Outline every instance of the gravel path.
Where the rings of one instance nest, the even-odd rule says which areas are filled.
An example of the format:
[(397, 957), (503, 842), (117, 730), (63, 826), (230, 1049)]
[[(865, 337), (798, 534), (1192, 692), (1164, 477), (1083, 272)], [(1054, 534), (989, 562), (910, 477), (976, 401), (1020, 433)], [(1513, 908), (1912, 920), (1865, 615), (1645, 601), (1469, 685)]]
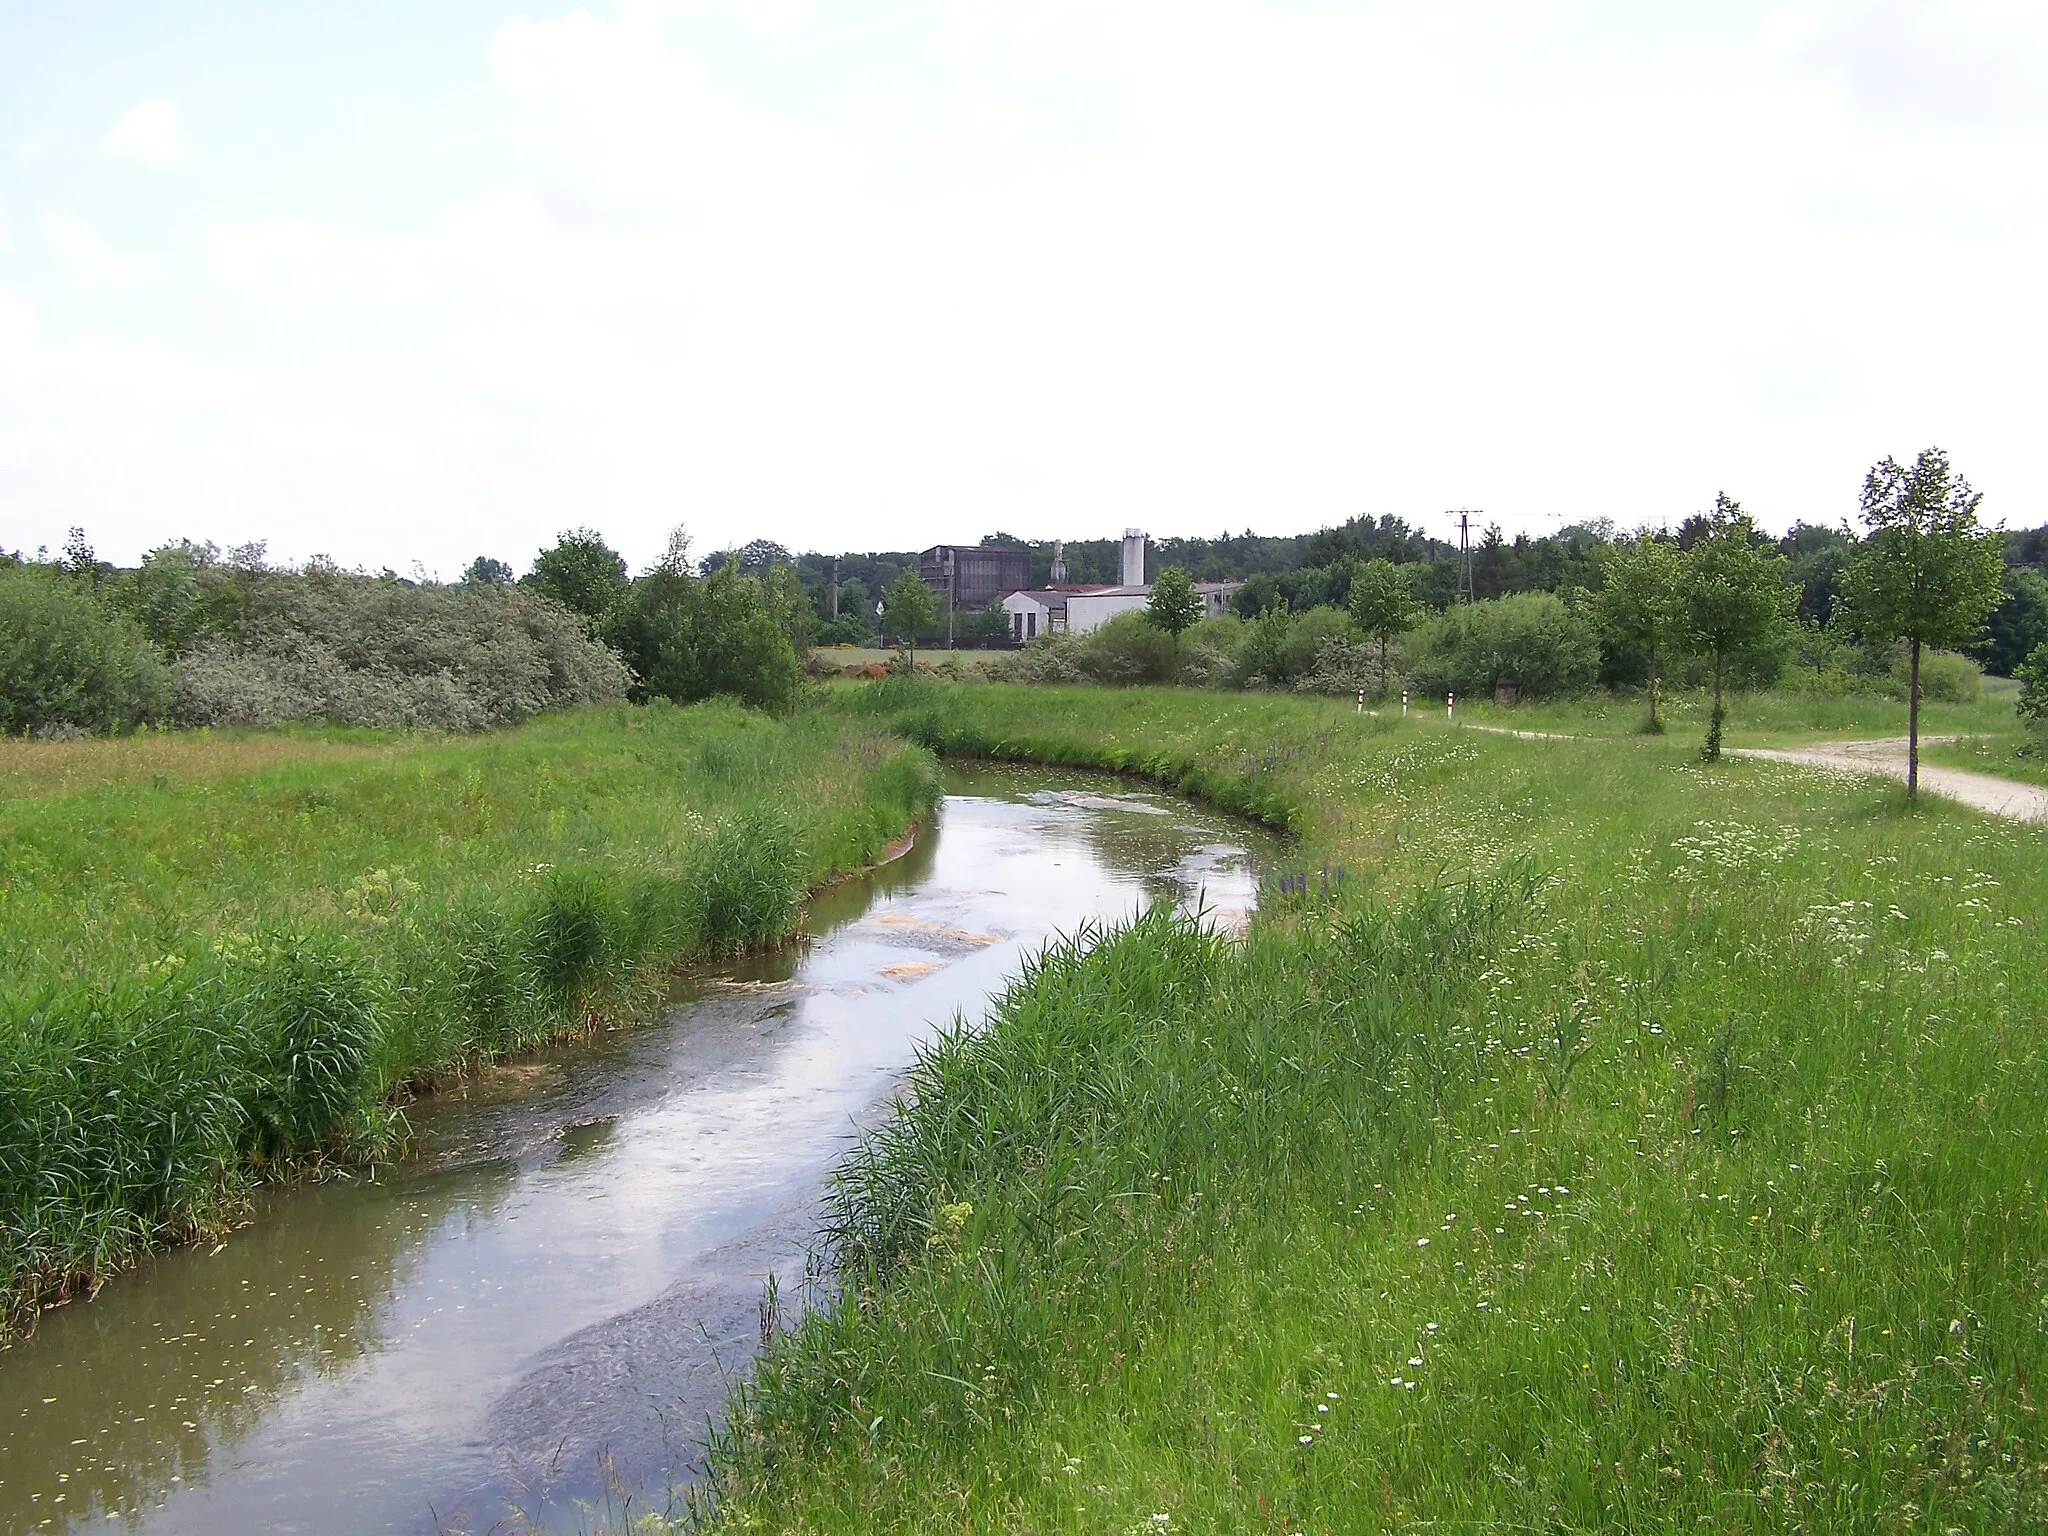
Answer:
[[(1923, 790), (1962, 802), (1985, 813), (2022, 821), (2048, 821), (2048, 788), (1973, 772), (1929, 764), (1923, 758), (1918, 775)], [(1726, 754), (1860, 773), (1883, 775), (1903, 781), (1907, 773), (1907, 738), (1902, 736), (1875, 740), (1835, 742), (1795, 749), (1727, 748)], [(1922, 746), (1955, 739), (1922, 737)]]

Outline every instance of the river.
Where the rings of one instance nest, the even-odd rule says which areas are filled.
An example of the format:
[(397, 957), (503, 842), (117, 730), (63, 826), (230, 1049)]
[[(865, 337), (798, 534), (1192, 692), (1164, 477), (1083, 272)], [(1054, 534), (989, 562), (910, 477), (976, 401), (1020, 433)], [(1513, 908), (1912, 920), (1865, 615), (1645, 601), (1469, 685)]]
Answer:
[(1270, 843), (1254, 830), (1175, 800), (1075, 774), (986, 767), (951, 770), (940, 818), (901, 859), (814, 900), (807, 943), (679, 983), (662, 1020), (507, 1063), (413, 1109), (413, 1155), (366, 1175), (269, 1193), (227, 1243), (168, 1252), (43, 1320), (33, 1336), (0, 1352), (0, 1530), (307, 1533), (577, 1531), (667, 1503), (694, 1474), (707, 1425), (760, 1344), (770, 1276), (788, 1317), (808, 1290), (819, 1193), (834, 1158), (879, 1114), (917, 1047), (957, 1013), (976, 1019), (1029, 952), (1084, 923), (1120, 919), (1156, 898), (1200, 905), (1218, 923), (1243, 921)]

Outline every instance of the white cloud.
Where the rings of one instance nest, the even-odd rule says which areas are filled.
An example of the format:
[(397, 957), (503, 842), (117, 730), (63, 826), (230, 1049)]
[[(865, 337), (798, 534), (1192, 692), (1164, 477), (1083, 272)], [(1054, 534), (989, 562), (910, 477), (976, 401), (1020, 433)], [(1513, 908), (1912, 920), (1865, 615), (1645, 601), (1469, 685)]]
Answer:
[(113, 124), (100, 141), (102, 154), (161, 169), (178, 163), (185, 155), (186, 143), (178, 110), (172, 101), (152, 97), (141, 101)]
[(55, 262), (75, 284), (93, 288), (124, 288), (140, 286), (159, 280), (164, 274), (160, 265), (150, 258), (118, 252), (111, 248), (88, 221), (72, 212), (54, 211), (45, 214), (41, 222), (45, 244)]
[(664, 8), (678, 15), (727, 14), (744, 31), (757, 36), (787, 41), (811, 30), (815, 16), (810, 0), (670, 0)]
[[(956, 0), (902, 42), (888, 99), (867, 92), (869, 52), (853, 50), (852, 77), (773, 109), (688, 47), (707, 10), (801, 44), (804, 77), (831, 77), (837, 56), (807, 16), (731, 1), (508, 22), (487, 55), (512, 116), (512, 169), (421, 221), (239, 220), (206, 232), (214, 281), (250, 304), (252, 402), (185, 434), (209, 448), (164, 452), (152, 519), (181, 504), (244, 523), (195, 530), (358, 560), (457, 567), (483, 547), (515, 557), (578, 520), (604, 526), (637, 561), (681, 518), (708, 548), (766, 533), (793, 545), (908, 547), (1003, 526), (1033, 535), (1303, 528), (1366, 511), (1430, 522), (1443, 506), (1482, 505), (1515, 532), (1588, 516), (1675, 521), (1725, 488), (1770, 521), (1843, 516), (1867, 463), (1939, 440), (2016, 521), (2048, 498), (2034, 443), (2044, 398), (2031, 361), (2048, 348), (2048, 186), (2040, 135), (2018, 109), (1929, 120), (1872, 114), (1867, 58), (1902, 15), (1820, 3), (1703, 41), (1597, 31), (1572, 7), (1487, 4), (1262, 7), (1247, 0)], [(50, 527), (86, 520), (94, 481), (50, 473)], [(1984, 4), (1961, 4), (1958, 33), (2006, 25)]]

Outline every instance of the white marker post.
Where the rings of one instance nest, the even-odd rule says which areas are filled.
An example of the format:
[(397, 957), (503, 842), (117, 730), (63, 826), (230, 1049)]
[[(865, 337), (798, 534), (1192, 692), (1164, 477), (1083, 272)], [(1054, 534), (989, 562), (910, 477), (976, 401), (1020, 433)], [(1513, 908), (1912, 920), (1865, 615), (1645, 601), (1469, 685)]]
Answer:
[(1402, 697), (1403, 707), (1403, 715), (1406, 719), (1409, 709), (1409, 690), (1404, 689)]
[(1361, 688), (1357, 692), (1357, 712), (1362, 714), (1365, 700), (1365, 690)]
[(1455, 696), (1454, 692), (1447, 692), (1446, 705), (1447, 721), (1454, 719), (1454, 706)]

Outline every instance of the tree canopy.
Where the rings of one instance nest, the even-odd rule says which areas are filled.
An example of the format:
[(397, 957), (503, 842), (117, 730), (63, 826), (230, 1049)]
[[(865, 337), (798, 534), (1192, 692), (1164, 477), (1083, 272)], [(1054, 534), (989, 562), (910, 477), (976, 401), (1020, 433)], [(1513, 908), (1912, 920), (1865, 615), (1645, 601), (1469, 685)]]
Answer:
[(1687, 641), (1713, 660), (1713, 706), (1702, 754), (1710, 760), (1720, 757), (1727, 657), (1761, 644), (1788, 614), (1795, 596), (1785, 579), (1785, 558), (1770, 551), (1751, 519), (1735, 501), (1720, 493), (1711, 511), (1691, 520), (1691, 539), (1683, 554), (1680, 615)]
[(1187, 571), (1179, 567), (1168, 567), (1158, 575), (1147, 602), (1147, 617), (1152, 624), (1178, 641), (1181, 634), (1202, 617), (1203, 601)]
[(1870, 533), (1852, 557), (1843, 585), (1857, 628), (1870, 638), (1903, 639), (1909, 647), (1908, 717), (1908, 796), (1917, 795), (1920, 664), (1923, 647), (1950, 647), (1979, 637), (1986, 617), (1999, 602), (2004, 571), (2002, 534), (1983, 530), (1977, 514), (1982, 498), (1952, 466), (1939, 447), (1922, 451), (1909, 469), (1888, 456), (1867, 473), (1862, 492), (1862, 514)]
[(563, 532), (554, 547), (540, 552), (524, 582), (594, 624), (601, 623), (617, 605), (627, 588), (627, 567), (624, 559), (593, 530), (586, 527)]

